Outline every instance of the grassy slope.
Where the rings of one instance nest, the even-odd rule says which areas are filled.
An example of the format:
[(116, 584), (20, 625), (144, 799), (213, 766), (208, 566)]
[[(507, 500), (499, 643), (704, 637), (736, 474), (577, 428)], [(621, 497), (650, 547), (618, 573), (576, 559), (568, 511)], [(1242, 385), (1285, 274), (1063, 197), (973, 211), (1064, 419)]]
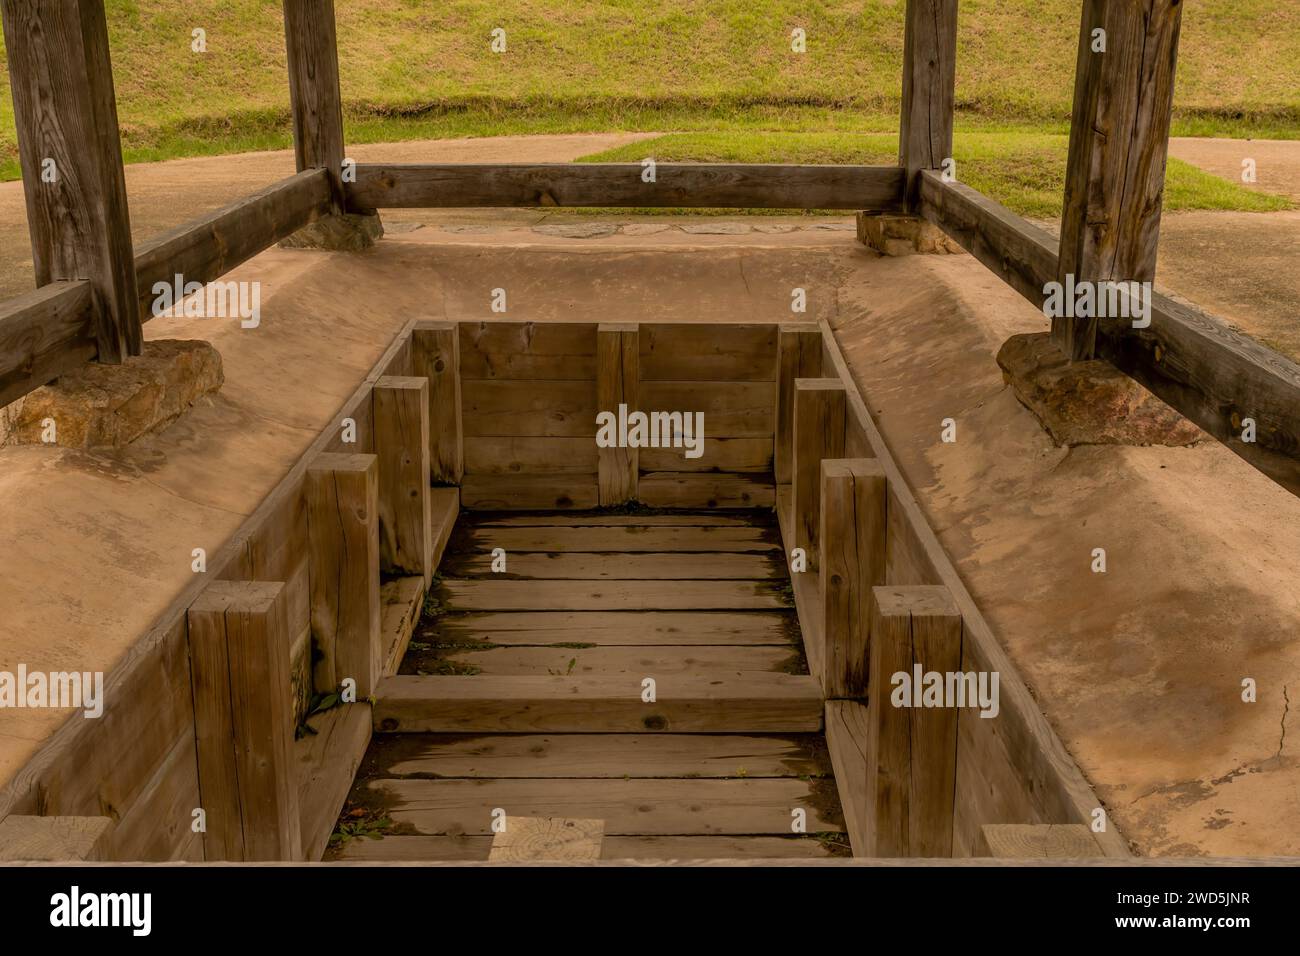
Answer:
[[(433, 136), (604, 129), (893, 131), (900, 85), (903, 0), (675, 0), (667, 5), (634, 0), (346, 0), (337, 4), (343, 89), (351, 142)], [(279, 0), (107, 0), (119, 110), (128, 161), (286, 146), (290, 143), (281, 15)], [(1288, 0), (1199, 0), (1185, 12), (1177, 95), (1179, 132), (1300, 136), (1300, 84), (1294, 83), (1294, 65), (1300, 61), (1300, 5)], [(1079, 0), (962, 0), (957, 94), (963, 127), (998, 131), (1064, 132), (1068, 120)], [(0, 77), (0, 178), (17, 174), (7, 74)], [(808, 53), (791, 54), (788, 33), (797, 25), (808, 31)], [(510, 49), (500, 56), (487, 48), (491, 29), (506, 28)], [(191, 30), (207, 29), (208, 53), (191, 52)]]

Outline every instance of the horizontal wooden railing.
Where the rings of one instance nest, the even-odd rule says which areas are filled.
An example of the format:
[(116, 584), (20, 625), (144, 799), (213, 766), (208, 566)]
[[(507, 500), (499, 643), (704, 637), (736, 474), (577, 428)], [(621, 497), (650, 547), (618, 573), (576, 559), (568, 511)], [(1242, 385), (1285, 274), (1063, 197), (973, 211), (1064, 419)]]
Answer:
[(706, 207), (881, 210), (900, 211), (903, 205), (904, 172), (895, 166), (662, 163), (651, 166), (640, 163), (551, 163), (543, 164), (359, 164), (353, 181), (344, 184), (349, 206), (360, 209), (407, 207), (435, 208), (450, 207)]

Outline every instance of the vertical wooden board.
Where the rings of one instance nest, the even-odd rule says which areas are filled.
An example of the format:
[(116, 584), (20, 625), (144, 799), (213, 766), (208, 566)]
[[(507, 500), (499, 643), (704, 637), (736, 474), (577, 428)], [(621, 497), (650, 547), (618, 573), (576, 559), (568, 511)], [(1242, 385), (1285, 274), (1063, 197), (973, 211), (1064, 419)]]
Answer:
[(873, 601), (869, 668), (866, 825), (865, 830), (868, 835), (868, 856), (898, 857), (907, 856), (909, 793), (911, 775), (910, 726), (908, 711), (891, 705), (891, 674), (911, 671), (910, 614), (885, 614), (877, 602)]
[(821, 552), (820, 589), (823, 618), (821, 637), (824, 643), (820, 678), (826, 698), (856, 698), (866, 696), (870, 631), (872, 588), (885, 583), (886, 479), (878, 462), (870, 459), (826, 459), (821, 462), (820, 541)]
[[(322, 447), (321, 451), (348, 454), (374, 454), (372, 384), (366, 383), (349, 399), (326, 427), (330, 435)], [(344, 440), (351, 437), (351, 441)]]
[(816, 378), (822, 374), (822, 336), (819, 328), (800, 325), (780, 326), (778, 337), (778, 361), (775, 432), (773, 463), (776, 484), (789, 484), (793, 477), (793, 447), (795, 380), (799, 378)]
[(909, 205), (914, 204), (918, 194), (918, 171), (941, 168), (943, 161), (952, 156), (953, 120), (955, 93), (955, 68), (957, 45), (958, 0), (907, 0), (904, 33), (904, 52), (899, 163), (907, 172)]
[(426, 377), (429, 382), (430, 461), (431, 481), (437, 484), (455, 484), (460, 482), (465, 469), (462, 421), (462, 404), (459, 336), (457, 322), (417, 322), (411, 335), (412, 375)]
[(289, 82), (297, 169), (324, 168), (330, 173), (332, 191), (338, 204), (342, 201), (341, 177), (344, 147), (334, 4), (334, 0), (284, 0), (283, 5)]
[[(1057, 280), (1146, 282), (1154, 280), (1182, 3), (1178, 0), (1085, 0), (1082, 7)], [(1095, 357), (1098, 319), (1094, 316), (1054, 316), (1051, 337), (1071, 359), (1084, 360)], [(1104, 30), (1105, 51), (1097, 49), (1094, 30)]]
[(820, 519), (821, 460), (843, 458), (844, 426), (846, 405), (844, 383), (838, 378), (825, 379), (796, 379), (794, 442), (795, 449), (792, 488), (794, 511), (795, 546), (806, 549), (809, 570), (817, 568), (817, 541)]
[(35, 275), (38, 287), (63, 279), (89, 279), (93, 286), (94, 330), (100, 362), (119, 363), (127, 356), (141, 354), (142, 335), (134, 260), (104, 6), (91, 0), (44, 0), (40, 3), (6, 0), (0, 5), (9, 73)]
[(830, 700), (826, 702), (825, 733), (837, 788), (854, 857), (868, 856), (870, 842), (867, 829), (868, 814), (867, 801), (869, 790), (867, 784), (870, 709), (864, 704), (856, 701)]
[(498, 379), (513, 380), (561, 380), (594, 381), (596, 377), (596, 325), (591, 323), (549, 323), (493, 321), (491, 322), (459, 322), (460, 372), (466, 380)]
[(899, 498), (895, 489), (891, 486), (888, 492), (885, 583), (898, 586), (933, 585), (940, 583), (940, 576)]
[(636, 324), (601, 324), (597, 330), (597, 417), (612, 417), (613, 424), (597, 431), (597, 436), (607, 440), (598, 441), (598, 473), (599, 501), (601, 506), (617, 506), (634, 500), (637, 494), (638, 452), (635, 447), (618, 447), (618, 425), (621, 407), (631, 412), (639, 409), (639, 337)]
[(110, 859), (121, 861), (142, 861), (159, 862), (183, 859), (190, 848), (192, 837), (203, 836), (194, 832), (194, 810), (202, 807), (196, 761), (197, 753), (194, 729), (191, 725), (174, 743), (172, 748), (129, 809), (121, 816), (112, 834)]
[(431, 513), (429, 475), (429, 432), (428, 379), (413, 377), (380, 377), (374, 387), (375, 447), (379, 462), (380, 565), (388, 573), (422, 574), (427, 582), (432, 578)]
[(381, 668), (379, 581), (378, 465), (374, 455), (341, 455), (320, 453), (306, 469), (306, 493), (310, 542), (310, 577), (313, 686), (320, 693), (337, 690), (344, 678), (355, 679), (357, 700), (371, 696)]
[[(951, 857), (952, 851), (958, 719), (963, 710), (950, 706), (913, 708), (911, 715), (912, 780), (910, 797), (908, 846), (911, 855), (930, 858)], [(960, 614), (945, 587), (929, 589), (937, 604), (912, 613), (913, 659), (927, 671), (946, 674), (960, 671), (961, 659), (962, 627)]]
[(644, 324), (640, 325), (640, 364), (642, 381), (774, 381), (776, 377), (776, 353), (777, 325), (689, 324)]

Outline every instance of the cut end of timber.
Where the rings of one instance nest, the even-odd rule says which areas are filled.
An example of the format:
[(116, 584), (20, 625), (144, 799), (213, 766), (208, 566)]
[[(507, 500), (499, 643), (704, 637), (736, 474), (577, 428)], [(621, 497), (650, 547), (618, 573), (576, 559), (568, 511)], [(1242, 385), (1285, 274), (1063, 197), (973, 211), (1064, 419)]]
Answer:
[(1072, 362), (1052, 343), (1049, 333), (1016, 334), (1003, 345), (996, 357), (1006, 383), (1010, 385), (1020, 403), (1030, 410), (1058, 446), (1071, 447), (1079, 445), (1190, 446), (1210, 439), (1204, 431), (1108, 362), (1100, 360)]

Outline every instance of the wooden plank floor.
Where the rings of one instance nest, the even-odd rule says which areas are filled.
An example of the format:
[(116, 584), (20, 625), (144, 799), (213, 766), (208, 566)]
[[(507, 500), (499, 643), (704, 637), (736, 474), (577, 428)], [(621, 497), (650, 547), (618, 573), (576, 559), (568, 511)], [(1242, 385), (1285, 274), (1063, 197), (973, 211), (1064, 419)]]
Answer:
[[(349, 797), (329, 859), (396, 860), (484, 860), (492, 849), (494, 816), (602, 820), (600, 855), (603, 859), (814, 858), (848, 854), (848, 840), (821, 725), (822, 702), (808, 674), (775, 521), (769, 510), (756, 512), (620, 514), (467, 514), (457, 526), (397, 676), (379, 686), (374, 736)], [(645, 703), (640, 694), (649, 676), (667, 699)], [(493, 570), (494, 549), (504, 549), (505, 571)]]

